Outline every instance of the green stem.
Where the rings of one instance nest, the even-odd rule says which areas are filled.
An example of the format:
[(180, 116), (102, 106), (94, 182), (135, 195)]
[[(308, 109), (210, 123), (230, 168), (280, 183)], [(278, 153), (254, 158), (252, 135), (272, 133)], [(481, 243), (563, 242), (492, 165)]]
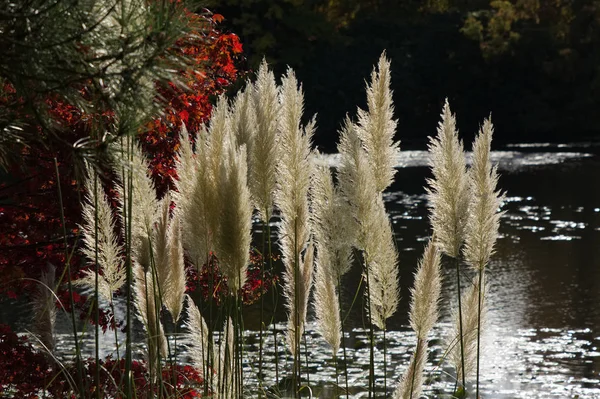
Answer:
[(71, 309), (71, 321), (75, 338), (75, 346), (78, 378), (80, 393), (82, 396), (84, 391), (83, 372), (81, 354), (79, 343), (79, 338), (77, 332), (77, 325), (75, 319), (75, 308), (73, 296), (73, 290), (70, 265), (70, 258), (68, 252), (68, 246), (66, 226), (65, 222), (64, 209), (60, 179), (60, 175), (57, 158), (54, 158), (56, 176), (56, 180), (59, 198), (60, 216), (63, 232), (64, 244), (65, 248), (66, 268), (69, 298)]

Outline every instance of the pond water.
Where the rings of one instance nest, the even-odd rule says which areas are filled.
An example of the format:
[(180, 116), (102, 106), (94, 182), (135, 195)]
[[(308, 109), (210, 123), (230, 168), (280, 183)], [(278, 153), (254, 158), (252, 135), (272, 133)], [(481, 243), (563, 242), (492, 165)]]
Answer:
[[(488, 269), (488, 324), (483, 336), (482, 375), (482, 397), (494, 398), (600, 398), (600, 156), (600, 147), (590, 143), (565, 145), (540, 144), (534, 145), (512, 145), (493, 153), (493, 160), (498, 163), (501, 175), (499, 187), (507, 193), (496, 252)], [(385, 195), (386, 205), (393, 223), (400, 254), (402, 300), (397, 313), (389, 320), (387, 337), (387, 376), (384, 380), (382, 333), (376, 334), (376, 355), (377, 397), (384, 397), (384, 381), (389, 393), (406, 368), (415, 344), (415, 337), (408, 327), (408, 305), (412, 276), (430, 233), (423, 185), (429, 174), (426, 151), (403, 151), (398, 159), (398, 170), (395, 183)], [(454, 269), (444, 264), (442, 316), (432, 335), (432, 349), (426, 369), (427, 385), (424, 395), (430, 397), (450, 394), (454, 385), (452, 370), (440, 362), (456, 291)], [(361, 296), (348, 316), (346, 339), (349, 385), (353, 398), (366, 397), (369, 351), (363, 322)], [(345, 385), (343, 374), (338, 376), (328, 348), (316, 332), (314, 324), (308, 323), (306, 337), (308, 372), (314, 397), (334, 398), (334, 384)], [(247, 360), (245, 378), (250, 386), (256, 383), (258, 339), (258, 306), (251, 306), (245, 315)], [(349, 309), (360, 279), (360, 270), (356, 268), (344, 278), (341, 296), (344, 309)], [(267, 383), (275, 380), (273, 336), (267, 337), (264, 372)], [(25, 328), (24, 316), (16, 316), (25, 306), (13, 307), (10, 312), (0, 303), (0, 320)], [(59, 319), (60, 346), (68, 354), (71, 344), (68, 323), (61, 324)], [(280, 342), (280, 376), (289, 371), (291, 362), (281, 361), (287, 357)], [(282, 333), (284, 326), (283, 307), (280, 303), (276, 327)], [(325, 160), (335, 166), (336, 156), (328, 156)], [(111, 351), (110, 338), (106, 338), (105, 351)]]

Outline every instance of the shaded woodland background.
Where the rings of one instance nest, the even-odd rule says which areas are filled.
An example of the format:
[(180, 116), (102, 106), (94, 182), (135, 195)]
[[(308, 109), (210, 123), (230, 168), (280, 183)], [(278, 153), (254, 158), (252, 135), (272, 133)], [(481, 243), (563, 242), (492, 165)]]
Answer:
[(241, 36), (249, 68), (255, 71), (264, 54), (277, 73), (284, 72), (287, 65), (294, 68), (305, 89), (307, 114), (319, 113), (316, 143), (323, 152), (334, 152), (338, 126), (347, 112), (353, 115), (357, 105), (365, 107), (364, 82), (384, 48), (392, 61), (394, 97), (399, 124), (398, 135), (405, 148), (422, 147), (428, 135), (434, 134), (441, 107), (446, 96), (457, 114), (459, 128), (466, 142), (470, 142), (479, 122), (491, 112), (496, 128), (495, 140), (499, 142), (595, 140), (600, 132), (600, 0), (238, 0), (208, 0), (206, 7), (226, 17), (222, 25)]

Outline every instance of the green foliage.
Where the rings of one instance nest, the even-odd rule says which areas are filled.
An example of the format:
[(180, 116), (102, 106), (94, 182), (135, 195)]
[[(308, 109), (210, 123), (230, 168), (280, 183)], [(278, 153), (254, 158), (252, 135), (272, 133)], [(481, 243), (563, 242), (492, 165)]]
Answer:
[[(173, 50), (175, 42), (193, 30), (202, 31), (201, 22), (186, 11), (183, 3), (167, 1), (119, 0), (106, 1), (92, 0), (75, 1), (67, 0), (28, 0), (20, 2), (1, 0), (0, 45), (4, 54), (0, 61), (0, 81), (11, 86), (16, 93), (16, 101), (0, 106), (0, 127), (3, 137), (19, 138), (26, 144), (39, 139), (38, 127), (58, 144), (66, 144), (61, 125), (57, 125), (50, 112), (48, 101), (61, 101), (72, 105), (80, 112), (93, 115), (91, 133), (97, 138), (108, 132), (117, 136), (137, 131), (140, 125), (158, 110), (156, 102), (156, 82), (172, 82), (180, 86), (175, 70), (183, 70), (187, 59), (179, 52)], [(91, 142), (79, 142), (78, 147), (84, 151)]]

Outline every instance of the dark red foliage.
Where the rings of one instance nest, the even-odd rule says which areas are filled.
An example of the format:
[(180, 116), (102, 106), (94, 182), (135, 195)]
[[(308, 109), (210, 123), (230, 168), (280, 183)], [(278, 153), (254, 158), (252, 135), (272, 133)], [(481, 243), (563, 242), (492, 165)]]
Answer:
[(24, 337), (17, 336), (8, 326), (0, 324), (0, 398), (9, 392), (14, 393), (14, 397), (25, 398), (36, 398), (38, 391), (49, 383), (53, 374), (51, 367), (46, 356), (34, 350)]
[[(0, 273), (3, 277), (0, 293), (12, 297), (30, 293), (49, 262), (57, 267), (57, 276), (61, 276), (68, 260), (71, 269), (71, 279), (77, 279), (83, 267), (89, 267), (89, 262), (80, 258), (75, 245), (78, 239), (78, 224), (81, 220), (81, 199), (82, 192), (72, 160), (72, 148), (63, 143), (73, 143), (90, 136), (91, 126), (110, 122), (110, 111), (97, 115), (84, 114), (79, 108), (49, 96), (46, 102), (54, 122), (50, 130), (37, 127), (41, 139), (27, 147), (14, 142), (14, 151), (20, 155), (20, 162), (12, 165), (0, 180)], [(166, 103), (163, 114), (146, 125), (140, 139), (150, 159), (153, 176), (160, 194), (171, 187), (174, 176), (174, 155), (178, 147), (178, 135), (181, 124), (185, 122), (190, 130), (198, 129), (201, 124), (206, 122), (211, 112), (210, 97), (220, 93), (239, 76), (236, 64), (241, 57), (242, 47), (236, 34), (219, 32), (216, 27), (217, 19), (205, 19), (206, 32), (195, 32), (178, 42), (175, 50), (190, 56), (192, 62), (187, 70), (180, 72), (181, 80), (190, 88), (188, 92), (173, 84), (159, 89), (160, 95)], [(5, 83), (0, 94), (0, 107), (18, 114), (21, 98), (11, 85)], [(84, 316), (92, 313), (85, 298), (74, 295), (74, 304)], [(70, 309), (70, 302), (65, 294), (65, 284), (59, 294), (65, 307)], [(59, 187), (62, 195), (64, 215), (64, 227), (61, 221), (61, 210), (59, 204)], [(102, 311), (100, 323), (104, 326), (113, 318)], [(61, 145), (57, 141), (50, 131), (60, 131)], [(198, 21), (204, 17), (192, 16)], [(85, 97), (85, 87), (81, 92)]]
[[(277, 276), (272, 269), (270, 269), (267, 262), (265, 262), (264, 273), (264, 279), (261, 267), (263, 260), (262, 255), (255, 251), (251, 251), (250, 259), (250, 263), (247, 270), (247, 280), (241, 290), (242, 302), (247, 305), (254, 303), (264, 294), (268, 291), (269, 287), (276, 285), (278, 280)], [(192, 276), (192, 286), (200, 288), (204, 300), (208, 300), (211, 296), (216, 305), (220, 305), (225, 298), (231, 294), (228, 286), (227, 277), (221, 273), (216, 256), (211, 254), (208, 263), (203, 265), (199, 273)], [(272, 260), (277, 260), (274, 256)]]
[[(63, 369), (49, 357), (34, 349), (25, 337), (20, 337), (7, 326), (0, 324), (0, 397), (9, 396), (16, 398), (38, 398), (43, 397), (60, 399), (73, 397), (93, 397), (96, 389), (94, 378), (96, 374), (96, 363), (94, 359), (89, 359), (82, 363), (84, 392), (80, 392), (78, 372), (76, 365), (70, 364)], [(197, 370), (190, 366), (168, 365), (162, 371), (164, 397), (174, 397), (190, 399), (200, 397), (203, 381)], [(99, 389), (103, 392), (102, 397), (123, 398), (120, 388), (125, 373), (125, 359), (116, 360), (109, 357), (99, 361), (100, 369)], [(136, 395), (140, 399), (156, 397), (159, 386), (149, 383), (148, 372), (145, 362), (134, 360), (132, 364), (132, 372)], [(77, 387), (77, 396), (73, 392), (73, 386)], [(69, 383), (66, 375), (70, 376), (71, 382)]]
[[(167, 87), (159, 87), (159, 93), (166, 101), (168, 105), (163, 116), (148, 123), (140, 138), (145, 151), (149, 156), (153, 176), (160, 196), (168, 189), (174, 189), (173, 181), (177, 176), (174, 168), (175, 154), (179, 146), (178, 136), (183, 122), (186, 126), (189, 132), (197, 132), (202, 125), (208, 121), (212, 108), (211, 99), (222, 92), (240, 77), (240, 72), (236, 66), (242, 55), (242, 46), (237, 35), (230, 33), (222, 33), (215, 29), (213, 24), (212, 30), (205, 34), (215, 38), (200, 47), (194, 40), (183, 39), (178, 42), (178, 49), (194, 61), (191, 68), (180, 73), (180, 78), (189, 89), (184, 91), (172, 83)], [(213, 15), (213, 21), (220, 20)]]

